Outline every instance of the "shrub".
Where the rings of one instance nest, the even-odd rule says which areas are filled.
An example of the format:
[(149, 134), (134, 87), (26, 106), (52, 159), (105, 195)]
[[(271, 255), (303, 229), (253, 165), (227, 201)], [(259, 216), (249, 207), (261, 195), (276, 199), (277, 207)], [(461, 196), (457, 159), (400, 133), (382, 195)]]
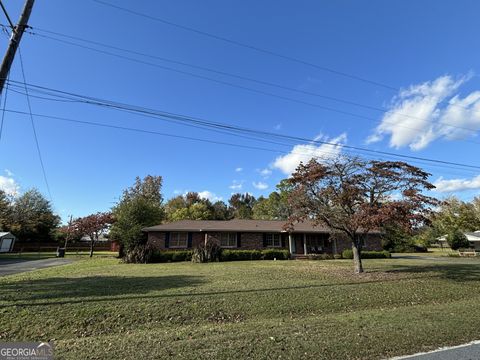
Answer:
[(128, 249), (124, 252), (123, 261), (126, 263), (146, 263), (151, 262), (154, 255), (154, 251), (150, 246), (146, 245), (138, 245)]
[(457, 250), (461, 248), (469, 248), (470, 244), (467, 238), (460, 230), (456, 229), (447, 234), (446, 238), (447, 242), (451, 248), (453, 250)]
[[(362, 251), (361, 254), (361, 258), (364, 259), (370, 259), (387, 258), (391, 258), (391, 253), (387, 251), (383, 250), (385, 251)], [(351, 249), (347, 249), (342, 252), (342, 257), (345, 259), (353, 259), (353, 252)]]
[(254, 260), (258, 260), (262, 259), (262, 252), (259, 250), (235, 250), (225, 249), (227, 250), (222, 250), (221, 259), (221, 261), (235, 261)]
[(417, 244), (415, 245), (414, 246), (415, 252), (419, 252), (424, 253), (428, 252), (428, 248), (425, 245), (421, 244)]
[[(311, 260), (329, 260), (334, 259), (334, 256), (331, 254), (310, 254), (309, 256), (308, 254), (308, 259)], [(338, 257), (341, 258), (341, 256)]]
[(216, 241), (209, 240), (204, 243), (200, 243), (193, 251), (192, 258), (192, 262), (203, 263), (216, 261), (220, 261), (222, 249)]
[(155, 251), (152, 256), (151, 258), (151, 262), (172, 262), (191, 261), (192, 257), (192, 251), (190, 250), (173, 250), (171, 251), (165, 251), (163, 252), (159, 251)]
[(272, 260), (276, 258), (278, 260), (287, 260), (290, 256), (288, 250), (279, 249), (257, 250), (236, 250), (224, 249), (221, 254), (220, 261), (232, 261), (255, 260)]
[(278, 249), (269, 249), (267, 250), (262, 250), (262, 259), (267, 260), (271, 260), (275, 259), (280, 260), (288, 260), (290, 255), (288, 250)]

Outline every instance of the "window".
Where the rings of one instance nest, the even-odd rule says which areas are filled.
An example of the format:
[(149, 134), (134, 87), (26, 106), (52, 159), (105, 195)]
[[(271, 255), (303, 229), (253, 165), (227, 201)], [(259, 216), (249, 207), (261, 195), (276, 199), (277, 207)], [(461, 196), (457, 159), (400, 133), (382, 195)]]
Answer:
[(187, 247), (187, 243), (188, 233), (184, 232), (172, 232), (170, 235), (170, 240), (169, 247), (172, 248), (185, 248)]
[(276, 234), (268, 233), (270, 234), (266, 234), (265, 241), (265, 246), (268, 247), (281, 247), (281, 234)]
[(219, 234), (220, 244), (221, 247), (237, 247), (237, 238), (236, 233), (231, 233), (227, 232), (225, 233), (221, 233)]

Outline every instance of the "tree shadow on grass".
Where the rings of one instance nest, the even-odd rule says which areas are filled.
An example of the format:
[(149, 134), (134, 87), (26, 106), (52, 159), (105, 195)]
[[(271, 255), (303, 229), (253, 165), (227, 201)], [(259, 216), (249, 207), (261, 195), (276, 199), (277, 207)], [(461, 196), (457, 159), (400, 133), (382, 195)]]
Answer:
[(201, 277), (177, 276), (165, 276), (148, 278), (136, 277), (125, 278), (117, 277), (73, 278), (54, 278), (30, 281), (23, 284), (17, 282), (11, 284), (12, 290), (17, 287), (17, 291), (26, 292), (23, 296), (11, 296), (3, 306), (14, 306), (19, 307), (40, 306), (73, 304), (93, 302), (105, 302), (114, 301), (159, 299), (227, 295), (252, 293), (277, 295), (273, 292), (312, 290), (333, 287), (352, 287), (363, 286), (367, 284), (384, 284), (388, 282), (396, 282), (397, 279), (384, 280), (338, 282), (334, 283), (283, 286), (245, 289), (236, 289), (205, 291), (197, 291), (193, 290), (177, 292), (164, 292), (158, 291), (186, 287), (192, 287), (204, 283)]
[(441, 263), (437, 263), (435, 264), (426, 264), (404, 265), (396, 265), (394, 269), (385, 271), (388, 273), (420, 273), (429, 275), (436, 278), (442, 278), (459, 282), (480, 281), (480, 263), (447, 263), (449, 264)]
[(26, 305), (17, 303), (18, 302), (25, 301), (32, 305), (55, 303), (61, 302), (68, 303), (74, 302), (93, 301), (104, 298), (107, 300), (117, 297), (121, 297), (134, 294), (139, 295), (146, 294), (151, 292), (188, 287), (193, 287), (203, 283), (202, 277), (196, 276), (173, 275), (171, 276), (145, 277), (101, 276), (72, 278), (56, 277), (43, 279), (16, 281), (2, 284), (0, 299), (8, 301), (15, 301), (14, 305)]

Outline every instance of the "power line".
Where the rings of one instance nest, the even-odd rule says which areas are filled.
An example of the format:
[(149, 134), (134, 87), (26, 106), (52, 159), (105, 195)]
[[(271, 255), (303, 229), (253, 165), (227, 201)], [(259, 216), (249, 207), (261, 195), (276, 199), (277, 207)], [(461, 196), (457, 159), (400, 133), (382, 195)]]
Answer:
[(28, 108), (30, 118), (33, 132), (37, 151), (39, 158), (42, 171), (47, 190), (49, 195), (50, 201), (53, 201), (49, 184), (47, 177), (45, 168), (41, 151), (38, 139), (32, 111), (27, 85), (25, 73), (24, 68), (22, 53), (20, 47), (18, 49), (21, 68), (21, 72), (22, 74), (26, 97)]
[[(325, 150), (321, 151), (324, 157), (318, 156), (312, 156), (312, 153), (308, 152), (295, 151), (287, 151), (262, 147), (233, 143), (195, 137), (174, 134), (143, 129), (109, 124), (95, 122), (68, 118), (64, 117), (35, 113), (34, 116), (38, 118), (43, 118), (83, 125), (113, 129), (155, 135), (193, 141), (240, 148), (252, 150), (257, 150), (283, 154), (287, 154), (292, 153), (296, 155), (306, 155), (316, 159), (321, 159), (328, 155), (337, 155), (338, 153)], [(460, 169), (457, 167), (442, 165), (438, 165), (426, 164), (430, 168), (444, 168), (457, 170), (474, 171), (467, 169)], [(22, 115), (29, 115), (28, 112), (9, 109), (5, 112)], [(461, 175), (464, 175), (457, 172), (446, 172), (450, 174)], [(276, 143), (259, 139), (249, 138), (258, 141)], [(419, 161), (412, 161), (415, 163), (425, 164), (425, 162)], [(290, 144), (275, 143), (286, 146), (293, 146)], [(343, 147), (343, 144), (337, 142), (337, 147)], [(250, 137), (243, 136), (239, 136), (247, 139)]]
[(15, 28), (15, 26), (12, 21), (3, 3), (4, 2), (0, 0), (0, 5), (6, 17), (9, 24), (13, 31)]
[[(159, 115), (140, 113), (127, 110), (122, 110), (120, 111), (139, 116), (146, 117), (178, 124), (180, 123), (183, 126), (191, 127), (218, 133), (234, 136), (261, 142), (291, 147), (292, 146), (299, 145), (299, 140), (291, 140), (291, 143), (281, 143), (277, 141), (265, 140), (264, 136), (260, 135), (248, 136), (242, 135), (233, 129), (220, 130), (217, 128), (212, 128), (197, 122), (191, 123), (179, 122), (178, 119), (168, 118), (163, 118)], [(68, 121), (72, 121), (74, 120), (49, 116), (45, 115), (35, 114), (35, 116), (40, 116)], [(30, 95), (30, 97), (38, 98), (44, 100), (52, 100), (52, 98), (47, 98), (38, 96)], [(458, 169), (457, 167), (443, 165), (435, 167)], [(426, 164), (427, 163), (417, 160), (410, 161), (414, 163)], [(311, 144), (312, 139), (308, 141), (302, 141), (306, 144)], [(347, 153), (352, 151), (346, 149), (342, 149)], [(335, 143), (339, 146), (342, 146), (342, 143)], [(303, 154), (296, 151), (293, 152), (296, 154)], [(62, 100), (65, 101), (73, 102), (73, 100)], [(303, 153), (306, 155), (311, 155), (311, 153)], [(25, 94), (18, 91), (14, 91), (18, 93)], [(120, 110), (119, 108), (114, 110)], [(11, 88), (10, 91), (13, 91)]]
[(329, 72), (344, 77), (359, 81), (394, 91), (398, 91), (399, 89), (390, 85), (351, 74), (331, 68), (323, 66), (297, 58), (279, 53), (266, 49), (224, 37), (183, 25), (157, 17), (143, 13), (138, 12), (130, 9), (99, 0), (91, 0), (97, 3), (129, 13), (138, 16), (169, 25), (178, 28), (204, 36), (245, 48), (269, 55), (305, 65), (324, 71)]
[[(81, 100), (85, 103), (114, 109), (122, 111), (126, 110), (130, 112), (136, 112), (170, 118), (176, 120), (205, 125), (211, 127), (231, 130), (243, 133), (248, 133), (292, 140), (334, 146), (339, 144), (321, 140), (281, 134), (247, 128), (240, 127), (226, 123), (214, 122), (198, 118), (141, 107), (92, 97), (32, 84), (28, 84), (29, 88), (44, 90), (60, 94), (60, 96), (69, 97)], [(436, 159), (401, 154), (397, 154), (385, 151), (375, 150), (365, 148), (357, 146), (346, 145), (342, 145), (343, 148), (355, 151), (360, 151), (385, 156), (390, 156), (412, 160), (418, 160), (447, 165), (451, 165), (475, 169), (480, 169), (478, 165), (465, 164)], [(10, 80), (10, 83), (17, 84), (17, 81)]]
[[(293, 88), (286, 86), (252, 78), (213, 69), (205, 67), (143, 53), (102, 43), (38, 28), (34, 28), (37, 30), (92, 44), (151, 58), (180, 65), (194, 68), (240, 79), (268, 86), (334, 101), (388, 114), (393, 114), (408, 118), (416, 119), (423, 122), (427, 122), (428, 118), (422, 118), (408, 114), (404, 114), (394, 110), (364, 104), (331, 96)], [(160, 68), (164, 70), (175, 72), (228, 86), (237, 88), (288, 101), (319, 108), (324, 110), (354, 117), (373, 122), (377, 122), (377, 119), (346, 111), (304, 101), (259, 90), (220, 80), (156, 64), (94, 48), (30, 31), (29, 34), (38, 36), (65, 44), (97, 52), (122, 59)], [(475, 129), (444, 122), (442, 126), (460, 129), (474, 132), (478, 131)], [(392, 124), (405, 129), (422, 131), (423, 129), (407, 126), (390, 121), (384, 121), (385, 123)], [(479, 144), (480, 142), (467, 139), (455, 139), (455, 141), (462, 141)], [(454, 104), (451, 104), (457, 107), (466, 109), (465, 107)]]

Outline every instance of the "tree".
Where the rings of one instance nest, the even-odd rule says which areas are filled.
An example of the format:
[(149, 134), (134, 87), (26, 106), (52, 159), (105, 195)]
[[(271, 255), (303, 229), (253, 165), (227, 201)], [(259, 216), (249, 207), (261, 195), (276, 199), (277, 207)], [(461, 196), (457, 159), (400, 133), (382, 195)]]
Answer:
[(223, 201), (217, 201), (212, 205), (213, 209), (213, 219), (218, 220), (229, 220), (233, 218), (233, 216), (232, 212), (228, 207)]
[(289, 196), (291, 189), (286, 178), (276, 186), (278, 191), (271, 192), (267, 199), (262, 196), (258, 198), (252, 209), (253, 211), (252, 217), (255, 219), (264, 220), (287, 220), (291, 213), (291, 208), (289, 202)]
[(382, 237), (382, 245), (383, 249), (393, 252), (414, 252), (415, 250), (414, 238), (410, 232), (402, 227), (398, 226), (395, 224), (385, 224), (383, 227), (384, 233)]
[(169, 200), (166, 205), (166, 216), (168, 221), (191, 220), (226, 220), (231, 218), (231, 213), (225, 203), (218, 201), (213, 205), (210, 200), (203, 198), (196, 192), (189, 192), (186, 194), (177, 196)]
[(443, 201), (440, 205), (439, 210), (432, 216), (432, 224), (435, 228), (437, 233), (441, 234), (441, 235), (450, 233), (457, 229), (461, 231), (474, 231), (480, 229), (480, 216), (478, 199), (474, 199), (471, 203), (461, 201), (461, 200), (453, 196), (451, 196)]
[(256, 202), (256, 200), (254, 196), (247, 193), (243, 194), (237, 193), (233, 194), (229, 200), (229, 204), (232, 210), (233, 217), (239, 219), (253, 219), (253, 208)]
[(67, 224), (63, 226), (57, 228), (55, 232), (55, 236), (58, 242), (64, 242), (64, 246), (65, 252), (69, 242), (76, 240), (80, 240), (84, 234), (81, 233), (78, 225), (71, 215)]
[(8, 229), (12, 219), (11, 220), (12, 214), (12, 202), (10, 197), (2, 190), (0, 190), (0, 231), (4, 231)]
[(454, 230), (448, 233), (446, 237), (447, 242), (451, 248), (453, 250), (457, 250), (461, 248), (467, 248), (471, 245), (470, 244), (466, 236), (458, 229), (454, 229)]
[(60, 224), (60, 217), (54, 214), (50, 203), (37, 189), (32, 189), (15, 199), (11, 207), (11, 217), (7, 229), (15, 234), (20, 241), (50, 241), (53, 237), (53, 230)]
[(136, 177), (134, 185), (124, 190), (122, 200), (127, 202), (132, 199), (143, 198), (152, 203), (157, 204), (163, 204), (163, 196), (161, 192), (163, 181), (162, 176), (157, 176), (147, 175), (142, 179), (138, 176)]
[(74, 227), (75, 225), (76, 230), (82, 234), (88, 235), (90, 239), (90, 252), (89, 256), (92, 257), (93, 256), (94, 248), (95, 243), (98, 242), (99, 236), (106, 233), (112, 223), (114, 222), (112, 214), (107, 212), (98, 212), (98, 213), (89, 215), (85, 217), (76, 219)]
[(120, 257), (124, 258), (127, 262), (145, 262), (148, 255), (147, 242), (147, 238), (146, 234), (142, 232), (142, 228), (159, 224), (163, 221), (165, 214), (163, 206), (163, 197), (161, 193), (162, 183), (162, 178), (159, 176), (152, 176), (148, 175), (142, 180), (137, 177), (133, 186), (125, 190), (122, 197), (112, 210), (115, 221), (110, 230), (110, 238), (119, 241), (120, 245)]
[(361, 257), (362, 235), (376, 229), (380, 229), (386, 223), (410, 230), (427, 222), (431, 207), (439, 203), (435, 198), (422, 195), (422, 191), (435, 188), (428, 180), (429, 174), (418, 168), (403, 162), (381, 161), (367, 161), (356, 157), (343, 156), (321, 163), (313, 158), (309, 163), (300, 165), (288, 180), (293, 189), (290, 196), (293, 212), (286, 227), (293, 227), (295, 222), (309, 220), (315, 224), (328, 226), (334, 232), (342, 234), (350, 240), (354, 257), (354, 273), (363, 273)]

